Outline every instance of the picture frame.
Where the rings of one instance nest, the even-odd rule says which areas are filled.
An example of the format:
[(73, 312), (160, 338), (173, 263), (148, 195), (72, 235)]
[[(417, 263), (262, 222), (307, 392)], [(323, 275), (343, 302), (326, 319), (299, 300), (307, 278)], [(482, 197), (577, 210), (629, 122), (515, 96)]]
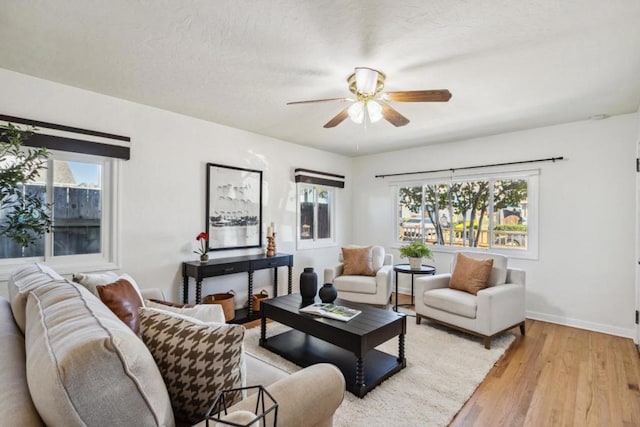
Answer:
[(262, 247), (262, 171), (211, 163), (207, 163), (206, 184), (206, 201), (205, 224), (209, 239), (207, 244), (209, 251)]

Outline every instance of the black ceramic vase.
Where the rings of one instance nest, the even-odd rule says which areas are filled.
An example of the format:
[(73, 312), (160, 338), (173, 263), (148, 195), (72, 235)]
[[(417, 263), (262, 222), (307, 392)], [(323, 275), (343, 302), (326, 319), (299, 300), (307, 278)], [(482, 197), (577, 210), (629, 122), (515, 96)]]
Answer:
[(320, 298), (323, 303), (332, 303), (337, 297), (337, 290), (331, 283), (327, 283), (317, 292)]
[(302, 299), (306, 301), (314, 299), (316, 295), (317, 289), (317, 276), (312, 267), (306, 267), (300, 277), (300, 292)]

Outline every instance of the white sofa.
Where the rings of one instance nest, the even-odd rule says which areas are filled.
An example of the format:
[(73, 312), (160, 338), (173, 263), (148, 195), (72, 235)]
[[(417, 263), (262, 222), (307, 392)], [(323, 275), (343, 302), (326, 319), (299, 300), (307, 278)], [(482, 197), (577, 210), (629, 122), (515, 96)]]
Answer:
[[(0, 297), (0, 424), (10, 426), (84, 426), (107, 425), (130, 426), (176, 426), (169, 397), (159, 370), (145, 344), (94, 295), (81, 285), (66, 280), (45, 265), (31, 264), (14, 271), (9, 281), (11, 301)], [(288, 426), (331, 426), (334, 413), (342, 401), (345, 389), (344, 377), (334, 365), (318, 364), (290, 375), (246, 353), (246, 385), (264, 385), (279, 404), (278, 424)], [(250, 397), (231, 407), (231, 412), (248, 408)]]
[[(489, 349), (492, 337), (518, 325), (521, 333), (525, 335), (525, 271), (507, 267), (508, 258), (502, 255), (476, 252), (459, 252), (466, 256), (480, 260), (489, 258), (493, 259), (493, 265), (489, 278), (488, 287), (477, 292), (477, 295), (450, 288), (449, 284), (451, 277), (450, 273), (419, 277), (415, 281), (416, 296), (415, 301), (416, 323), (420, 324), (422, 319), (432, 320), (459, 330), (482, 337), (485, 348)], [(453, 261), (452, 272), (455, 268), (456, 256)]]
[(344, 264), (341, 251), (339, 258), (339, 263), (334, 266), (324, 270), (324, 283), (332, 283), (338, 291), (338, 298), (350, 301), (388, 307), (392, 289), (393, 254), (385, 254), (385, 249), (381, 246), (372, 246), (372, 260), (374, 276), (347, 275), (343, 275)]

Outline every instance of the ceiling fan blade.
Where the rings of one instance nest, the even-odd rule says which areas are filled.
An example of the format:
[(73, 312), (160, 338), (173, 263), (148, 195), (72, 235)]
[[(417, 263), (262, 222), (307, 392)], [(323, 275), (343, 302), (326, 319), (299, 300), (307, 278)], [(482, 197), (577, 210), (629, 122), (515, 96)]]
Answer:
[(346, 119), (348, 116), (348, 112), (349, 106), (341, 111), (322, 127), (327, 128), (332, 128), (336, 126)]
[(409, 123), (409, 120), (401, 114), (396, 110), (387, 104), (381, 103), (383, 116), (386, 120), (392, 124), (397, 127), (403, 126)]
[(406, 91), (387, 92), (382, 94), (382, 98), (386, 101), (397, 102), (447, 102), (451, 97), (451, 93), (446, 89), (440, 89), (436, 90), (428, 90)]
[(328, 99), (309, 100), (305, 101), (287, 102), (286, 105), (302, 104), (315, 103), (323, 102), (340, 101), (340, 102), (353, 101), (353, 99), (347, 98), (330, 98)]

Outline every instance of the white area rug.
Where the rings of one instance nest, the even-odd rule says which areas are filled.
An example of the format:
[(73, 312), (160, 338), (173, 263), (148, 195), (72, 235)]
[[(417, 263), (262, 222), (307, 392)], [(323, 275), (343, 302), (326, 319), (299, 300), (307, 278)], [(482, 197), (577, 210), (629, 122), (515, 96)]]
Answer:
[[(407, 367), (385, 381), (361, 399), (348, 392), (343, 403), (336, 413), (333, 424), (337, 427), (372, 426), (447, 426), (516, 337), (512, 333), (506, 333), (493, 339), (490, 351), (485, 349), (481, 339), (423, 322), (420, 326), (415, 324), (415, 319), (408, 317), (405, 344)], [(258, 346), (260, 327), (247, 330), (245, 337), (245, 351), (284, 369), (289, 372), (298, 371), (300, 367)], [(397, 356), (398, 339), (394, 338), (376, 348)], [(267, 327), (267, 338), (290, 329), (278, 323), (270, 323)]]

